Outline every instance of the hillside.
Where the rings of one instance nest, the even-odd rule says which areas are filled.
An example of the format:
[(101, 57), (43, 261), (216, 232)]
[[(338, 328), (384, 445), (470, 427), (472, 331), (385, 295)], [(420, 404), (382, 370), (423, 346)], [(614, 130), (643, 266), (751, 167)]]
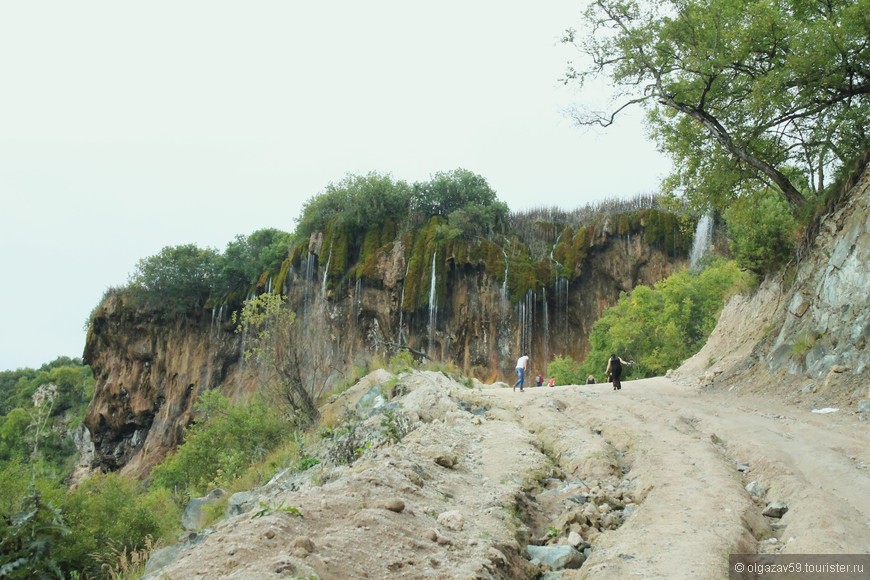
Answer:
[[(671, 577), (720, 578), (726, 575), (729, 552), (864, 553), (870, 543), (870, 477), (866, 427), (854, 413), (822, 414), (732, 392), (708, 393), (666, 378), (626, 382), (618, 393), (605, 385), (529, 388), (523, 394), (500, 385), (463, 386), (436, 372), (400, 375), (391, 404), (410, 421), (410, 431), (400, 443), (372, 446), (350, 466), (321, 465), (295, 476), (280, 476), (245, 500), (248, 511), (228, 518), (155, 557), (151, 564), (171, 562), (149, 578), (390, 577), (415, 578), (532, 578), (548, 569), (537, 562), (560, 554), (570, 562), (557, 578)], [(354, 402), (392, 377), (381, 370), (333, 404), (357, 409), (376, 428), (384, 415)], [(789, 507), (780, 519), (761, 514), (775, 500)]]
[[(870, 440), (866, 427), (870, 404), (866, 370), (869, 291), (864, 266), (870, 258), (870, 178), (865, 170), (828, 216), (796, 266), (780, 280), (769, 280), (751, 296), (737, 296), (727, 305), (706, 347), (667, 377), (627, 382), (618, 393), (605, 384), (528, 389), (521, 394), (500, 383), (463, 385), (440, 373), (374, 374), (331, 403), (328, 417), (350, 409), (371, 433), (400, 426), (404, 437), (392, 444), (382, 437), (352, 453), (351, 466), (325, 462), (296, 476), (278, 476), (267, 486), (229, 501), (241, 511), (157, 554), (151, 563), (151, 578), (261, 578), (287, 576), (444, 578), (612, 578), (616, 577), (719, 578), (727, 576), (729, 553), (867, 554), (870, 543)], [(313, 453), (326, 458), (338, 456), (327, 444)], [(376, 398), (383, 384), (390, 384), (389, 397)]]
[[(272, 262), (275, 270), (262, 272), (250, 294), (282, 293), (296, 318), (293, 340), (303, 377), (331, 389), (355, 366), (364, 366), (371, 358), (388, 359), (402, 349), (410, 349), (419, 358), (452, 363), (468, 375), (490, 382), (511, 375), (520, 350), (529, 352), (536, 371), (546, 372), (546, 364), (556, 355), (581, 360), (588, 350), (592, 323), (625, 292), (641, 284), (650, 286), (686, 265), (692, 220), (651, 207), (656, 200), (640, 200), (637, 204), (573, 217), (550, 210), (512, 219), (517, 232), (507, 236), (447, 237), (450, 223), (437, 215), (413, 231), (395, 231), (395, 222), (349, 232), (328, 224), (304, 237)], [(194, 404), (203, 392), (218, 388), (232, 398), (254, 391), (263, 380), (256, 365), (245, 365), (246, 338), (231, 315), (240, 305), (211, 303), (204, 293), (200, 305), (184, 313), (156, 311), (138, 298), (134, 288), (107, 296), (93, 313), (84, 355), (96, 379), (95, 395), (85, 418), (95, 446), (94, 467), (142, 477), (181, 441), (183, 430), (192, 420)], [(155, 296), (183, 294), (191, 305), (189, 274)], [(153, 264), (160, 273), (179, 265), (161, 254)], [(193, 251), (185, 248), (183, 265)]]

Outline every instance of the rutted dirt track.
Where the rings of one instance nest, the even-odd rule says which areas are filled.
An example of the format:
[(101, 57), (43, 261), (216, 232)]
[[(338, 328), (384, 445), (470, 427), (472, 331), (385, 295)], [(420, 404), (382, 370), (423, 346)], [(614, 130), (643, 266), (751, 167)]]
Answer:
[[(710, 394), (665, 378), (626, 382), (618, 393), (606, 385), (529, 388), (523, 393), (488, 384), (469, 389), (437, 373), (415, 373), (398, 378), (403, 393), (393, 399), (413, 427), (400, 443), (372, 446), (351, 467), (319, 467), (277, 480), (257, 493), (259, 502), (277, 508), (256, 518), (249, 512), (226, 519), (182, 549), (175, 560), (153, 578), (261, 578), (317, 575), (322, 578), (535, 578), (547, 572), (529, 553), (528, 544), (572, 544), (589, 557), (547, 578), (726, 578), (728, 555), (735, 552), (866, 553), (870, 548), (870, 453), (867, 424), (851, 413), (818, 414), (728, 392)], [(762, 517), (762, 510), (772, 501), (783, 501), (789, 509), (781, 518)], [(350, 391), (343, 402), (349, 407), (385, 375)], [(302, 516), (278, 510), (291, 504)], [(757, 481), (755, 499), (745, 488)], [(384, 422), (376, 412), (368, 422)]]
[[(867, 425), (854, 415), (817, 414), (776, 404), (770, 401), (725, 394), (701, 393), (663, 378), (627, 382), (617, 393), (607, 385), (527, 390), (528, 399), (517, 406), (511, 393), (490, 390), (487, 394), (517, 408), (525, 425), (547, 424), (554, 432), (574, 423), (575, 431), (600, 431), (604, 440), (623, 450), (631, 461), (629, 476), (643, 495), (640, 507), (619, 529), (604, 534), (583, 568), (583, 577), (724, 577), (729, 552), (781, 551), (791, 553), (867, 553), (870, 545), (870, 453)], [(760, 516), (767, 501), (784, 501), (790, 509), (781, 520)], [(755, 480), (767, 491), (754, 502), (744, 486)], [(565, 411), (556, 414), (540, 401), (555, 398), (566, 403)]]

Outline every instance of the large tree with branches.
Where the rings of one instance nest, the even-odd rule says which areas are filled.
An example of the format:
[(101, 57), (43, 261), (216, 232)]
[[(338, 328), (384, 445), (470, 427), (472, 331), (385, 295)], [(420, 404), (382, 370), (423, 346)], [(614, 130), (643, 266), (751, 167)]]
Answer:
[(583, 65), (570, 63), (565, 81), (585, 83), (594, 78), (605, 78), (613, 88), (612, 100), (605, 110), (579, 106), (574, 114), (578, 124), (609, 126), (630, 106), (646, 107), (652, 132), (660, 148), (674, 158), (676, 170), (665, 184), (701, 205), (727, 206), (729, 198), (758, 189), (759, 185), (777, 190), (796, 213), (825, 188), (827, 176), (855, 157), (867, 146), (870, 121), (870, 0), (594, 0), (585, 11), (586, 33), (568, 30), (563, 40), (576, 46), (584, 56)]

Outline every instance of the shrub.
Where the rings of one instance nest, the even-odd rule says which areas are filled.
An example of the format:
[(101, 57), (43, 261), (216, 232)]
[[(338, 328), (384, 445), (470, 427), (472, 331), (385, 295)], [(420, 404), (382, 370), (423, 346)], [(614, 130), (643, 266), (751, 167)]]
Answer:
[(630, 293), (623, 293), (615, 306), (606, 310), (594, 325), (590, 334), (591, 349), (582, 366), (583, 374), (600, 374), (605, 370), (609, 353), (615, 353), (626, 359), (634, 359), (638, 365), (624, 369), (626, 375), (638, 374), (645, 377), (660, 375), (677, 366), (700, 349), (715, 326), (717, 316), (726, 298), (737, 288), (749, 286), (748, 274), (741, 273), (735, 262), (719, 260), (697, 274), (683, 270), (656, 284), (654, 288), (639, 285)]
[(77, 570), (89, 577), (100, 577), (102, 564), (114, 558), (115, 554), (123, 550), (130, 552), (142, 550), (153, 540), (169, 540), (176, 530), (180, 515), (167, 490), (154, 489), (145, 494), (140, 483), (128, 480), (114, 473), (93, 475), (62, 500), (62, 512), (71, 533), (57, 553), (64, 570)]
[(561, 385), (584, 384), (586, 381), (581, 369), (580, 363), (567, 356), (557, 356), (548, 364), (547, 373), (547, 377), (555, 377), (557, 385)]
[(185, 441), (176, 452), (152, 471), (153, 482), (156, 486), (175, 491), (184, 497), (205, 494), (211, 487), (226, 486), (239, 477), (252, 465), (263, 459), (268, 452), (279, 445), (288, 432), (288, 423), (277, 416), (272, 407), (259, 402), (248, 405), (233, 406), (227, 398), (217, 391), (206, 391), (201, 397), (195, 409), (202, 415), (185, 433)]
[(210, 296), (218, 275), (220, 264), (220, 256), (214, 249), (202, 249), (193, 244), (171, 247), (164, 247), (159, 254), (140, 260), (131, 278), (129, 287), (133, 297), (140, 306), (162, 314), (168, 317), (183, 315), (198, 307), (203, 307)]
[(730, 247), (740, 267), (761, 275), (773, 271), (787, 262), (794, 252), (796, 223), (787, 203), (780, 196), (768, 191), (749, 198), (741, 198), (732, 203), (724, 212), (730, 237)]

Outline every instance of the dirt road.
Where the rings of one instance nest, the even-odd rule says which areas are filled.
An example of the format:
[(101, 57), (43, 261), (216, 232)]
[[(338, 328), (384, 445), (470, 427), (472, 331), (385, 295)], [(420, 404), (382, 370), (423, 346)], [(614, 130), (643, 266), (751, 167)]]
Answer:
[[(607, 385), (530, 389), (521, 395), (505, 389), (484, 391), (494, 403), (514, 409), (526, 427), (553, 441), (569, 468), (584, 456), (584, 448), (600, 448), (600, 438), (619, 460), (619, 466), (642, 499), (638, 508), (619, 529), (604, 533), (582, 570), (590, 577), (722, 577), (728, 554), (738, 550), (793, 553), (868, 553), (870, 546), (870, 440), (868, 425), (853, 414), (815, 414), (808, 410), (789, 408), (767, 400), (724, 393), (702, 393), (664, 378), (625, 382), (622, 391), (615, 392)], [(760, 516), (763, 509), (772, 501), (783, 501), (789, 509), (780, 519)], [(764, 492), (754, 500), (745, 488), (754, 480)], [(562, 401), (564, 408), (557, 411), (548, 401)]]
[[(436, 372), (421, 372), (394, 378), (384, 372), (348, 392), (336, 403), (359, 410), (358, 400), (384, 383), (394, 382), (392, 403), (408, 420), (408, 432), (401, 441), (371, 444), (350, 466), (320, 466), (299, 474), (288, 473), (255, 492), (258, 503), (275, 508), (229, 517), (176, 550), (173, 562), (151, 578), (260, 578), (293, 576), (331, 578), (535, 578), (548, 572), (534, 546), (568, 550), (578, 558), (545, 578), (726, 578), (728, 555), (735, 552), (830, 553), (868, 553), (870, 549), (870, 443), (866, 422), (845, 412), (818, 414), (728, 392), (707, 394), (665, 378), (626, 382), (618, 393), (606, 385), (529, 388), (523, 394), (499, 385), (464, 386)], [(385, 425), (384, 413), (366, 410), (357, 432)], [(788, 507), (781, 517), (764, 517), (761, 512), (775, 501)], [(280, 509), (289, 504), (298, 514)]]

